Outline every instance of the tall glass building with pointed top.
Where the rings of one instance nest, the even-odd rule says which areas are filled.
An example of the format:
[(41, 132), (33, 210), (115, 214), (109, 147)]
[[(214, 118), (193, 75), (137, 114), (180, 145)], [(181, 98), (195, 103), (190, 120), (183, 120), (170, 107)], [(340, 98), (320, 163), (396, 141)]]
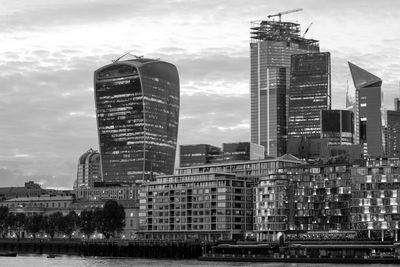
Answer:
[(137, 58), (131, 60), (117, 61), (95, 71), (94, 75), (95, 97), (102, 175), (104, 182), (133, 183), (139, 180), (150, 180), (156, 175), (162, 174), (166, 175), (173, 174), (178, 130), (180, 89), (178, 72), (176, 67), (170, 63), (158, 60), (145, 58)]
[(251, 108), (251, 142), (264, 146), (266, 155), (275, 157), (286, 154), (288, 105), (289, 98), (288, 98), (290, 79), (290, 75), (291, 55), (295, 54), (313, 52), (319, 52), (319, 45), (317, 40), (303, 38), (300, 34), (300, 25), (296, 23), (276, 21), (254, 21), (251, 25), (250, 64), (250, 86)]
[(363, 154), (366, 156), (375, 157), (379, 157), (383, 156), (383, 137), (382, 128), (381, 105), (381, 90), (382, 80), (378, 77), (348, 61), (351, 74), (356, 91), (355, 131), (356, 138), (363, 146)]

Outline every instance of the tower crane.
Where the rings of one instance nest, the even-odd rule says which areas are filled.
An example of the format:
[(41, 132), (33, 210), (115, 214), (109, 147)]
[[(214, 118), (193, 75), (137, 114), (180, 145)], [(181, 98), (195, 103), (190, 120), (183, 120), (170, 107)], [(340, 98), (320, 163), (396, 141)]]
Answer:
[(286, 11), (280, 12), (276, 14), (266, 16), (269, 18), (278, 16), (279, 18), (279, 22), (281, 22), (281, 16), (286, 14), (302, 11), (303, 9), (301, 8), (297, 8), (299, 9), (295, 9)]

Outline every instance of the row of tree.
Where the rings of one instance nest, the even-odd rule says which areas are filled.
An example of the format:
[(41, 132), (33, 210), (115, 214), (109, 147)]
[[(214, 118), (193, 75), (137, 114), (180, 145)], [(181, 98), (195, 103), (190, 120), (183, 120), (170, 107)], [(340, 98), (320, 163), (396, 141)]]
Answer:
[(71, 239), (74, 232), (78, 231), (82, 233), (88, 238), (95, 232), (102, 233), (105, 238), (115, 237), (117, 234), (121, 233), (125, 225), (125, 212), (123, 206), (112, 200), (108, 200), (103, 207), (92, 210), (84, 210), (78, 215), (75, 211), (71, 211), (68, 215), (64, 215), (60, 212), (53, 213), (49, 215), (37, 214), (27, 216), (23, 213), (10, 213), (7, 207), (0, 207), (0, 233), (4, 239), (9, 232), (14, 233), (19, 240), (21, 237), (21, 233), (25, 232), (31, 234), (35, 238), (38, 233), (44, 232), (53, 239), (56, 234), (66, 235)]

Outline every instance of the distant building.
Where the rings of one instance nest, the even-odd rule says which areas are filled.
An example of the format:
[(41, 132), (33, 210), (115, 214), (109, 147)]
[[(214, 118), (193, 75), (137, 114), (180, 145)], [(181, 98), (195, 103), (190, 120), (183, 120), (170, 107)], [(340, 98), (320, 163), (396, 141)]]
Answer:
[(10, 199), (0, 202), (0, 206), (5, 206), (9, 208), (9, 212), (16, 213), (23, 213), (28, 216), (36, 214), (44, 214), (48, 215), (56, 212), (60, 212), (64, 215), (68, 214), (71, 210), (70, 208), (71, 204), (74, 200), (72, 195), (56, 194), (58, 195), (49, 195), (45, 195), (35, 196), (31, 196), (19, 197)]
[(223, 161), (226, 162), (242, 161), (257, 160), (261, 160), (265, 158), (265, 150), (264, 146), (256, 144), (249, 142), (241, 142), (237, 143), (223, 143)]
[(352, 111), (344, 110), (321, 110), (321, 138), (328, 138), (328, 146), (345, 145), (350, 145), (354, 144), (354, 115)]
[(400, 111), (392, 111), (388, 110), (387, 113), (387, 119), (386, 136), (385, 141), (386, 139), (386, 146), (385, 150), (388, 157), (400, 157)]
[(251, 109), (251, 142), (264, 146), (267, 155), (272, 157), (283, 156), (286, 152), (287, 126), (287, 119), (288, 113), (287, 106), (289, 99), (290, 69), (291, 59), (291, 55), (295, 54), (313, 52), (319, 52), (319, 46), (318, 41), (304, 38), (300, 35), (300, 25), (296, 23), (276, 21), (257, 21), (252, 23), (251, 28), (250, 59), (250, 87)]
[(208, 164), (216, 161), (216, 160), (221, 154), (221, 148), (216, 147), (208, 144), (199, 144), (195, 145), (180, 145), (180, 167), (184, 167), (200, 165)]
[(179, 98), (180, 94), (178, 73), (176, 67), (169, 63), (154, 59), (142, 58), (137, 58), (132, 60), (118, 61), (118, 60), (95, 71), (94, 76), (96, 110), (101, 159), (102, 177), (104, 182), (114, 182), (135, 183), (135, 181), (152, 179), (154, 175), (173, 174), (175, 157), (179, 116)]
[(355, 127), (356, 139), (363, 145), (364, 155), (375, 158), (383, 155), (383, 142), (382, 129), (381, 106), (381, 90), (382, 80), (378, 77), (359, 67), (349, 62), (348, 62), (355, 88), (356, 88), (356, 102)]
[(10, 199), (22, 197), (39, 197), (42, 195), (56, 195), (63, 194), (67, 195), (72, 193), (68, 190), (43, 189), (39, 184), (37, 184), (32, 181), (30, 181), (25, 183), (24, 187), (0, 187), (0, 201)]
[(321, 123), (320, 121), (321, 111), (331, 110), (331, 75), (330, 52), (323, 53), (318, 53), (296, 54), (291, 56), (290, 81), (289, 100), (288, 133), (287, 131), (288, 139), (305, 137), (310, 138), (320, 138), (320, 133)]
[(190, 174), (203, 173), (213, 172), (214, 173), (231, 173), (235, 174), (239, 177), (252, 177), (257, 179), (267, 174), (276, 169), (281, 168), (294, 166), (305, 163), (304, 161), (291, 155), (284, 155), (277, 158), (272, 158), (260, 160), (243, 161), (229, 162), (223, 162), (217, 163), (198, 166), (182, 167), (175, 170), (176, 174), (186, 175)]
[(184, 175), (160, 176), (155, 181), (146, 183), (141, 188), (140, 193), (139, 228), (140, 226), (139, 237), (143, 239), (172, 240), (212, 240), (243, 239), (246, 231), (251, 231), (253, 222), (253, 182), (232, 174), (209, 173), (203, 173)]
[(76, 191), (76, 199), (83, 201), (97, 201), (114, 200), (118, 201), (119, 200), (137, 200), (138, 188), (138, 184), (134, 184), (106, 183), (95, 183), (93, 187), (79, 187)]
[(76, 181), (74, 185), (75, 188), (80, 187), (93, 187), (94, 182), (100, 182), (101, 180), (100, 156), (99, 152), (90, 148), (88, 151), (81, 155), (78, 161), (77, 172), (77, 177)]

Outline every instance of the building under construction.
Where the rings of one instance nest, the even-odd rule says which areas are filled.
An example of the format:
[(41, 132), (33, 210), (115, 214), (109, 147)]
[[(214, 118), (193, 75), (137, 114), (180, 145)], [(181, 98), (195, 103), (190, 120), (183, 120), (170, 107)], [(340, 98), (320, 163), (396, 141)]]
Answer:
[(300, 24), (291, 22), (271, 21), (251, 21), (251, 38), (252, 42), (267, 41), (279, 41), (290, 42), (298, 44), (300, 49), (306, 49), (312, 51), (319, 51), (319, 41), (312, 39), (307, 39), (301, 36), (301, 31)]
[(251, 22), (250, 35), (251, 35), (250, 48), (251, 72), (250, 76), (251, 110), (251, 142), (265, 146), (266, 155), (275, 157), (280, 156), (286, 153), (287, 131), (288, 104), (289, 98), (290, 73), (291, 55), (296, 54), (319, 52), (319, 43), (317, 40), (304, 38), (308, 28), (302, 36), (300, 32), (300, 24), (289, 22), (281, 22), (281, 15), (296, 11), (298, 10), (275, 14), (267, 17), (279, 16), (279, 21), (272, 21), (268, 20)]

